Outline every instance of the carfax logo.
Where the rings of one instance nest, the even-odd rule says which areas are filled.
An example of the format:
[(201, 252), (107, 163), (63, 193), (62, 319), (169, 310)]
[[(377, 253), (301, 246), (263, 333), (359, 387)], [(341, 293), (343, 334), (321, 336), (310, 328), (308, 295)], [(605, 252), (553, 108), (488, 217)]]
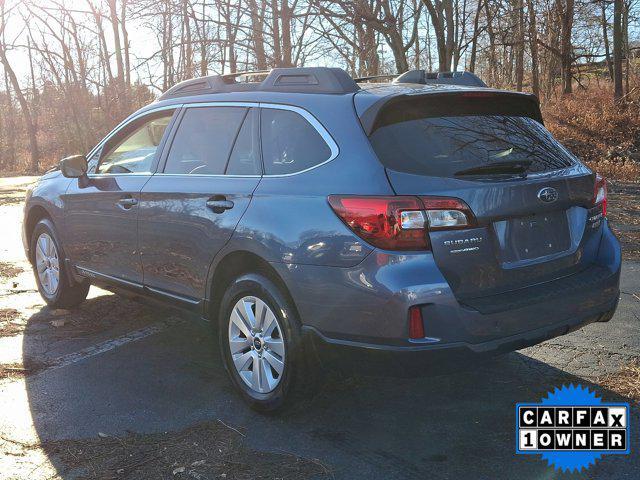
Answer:
[(590, 466), (604, 454), (628, 454), (630, 450), (629, 403), (606, 403), (585, 387), (570, 385), (554, 390), (538, 404), (532, 403), (517, 403), (516, 408), (516, 454), (540, 454), (549, 464), (562, 471), (577, 471)]

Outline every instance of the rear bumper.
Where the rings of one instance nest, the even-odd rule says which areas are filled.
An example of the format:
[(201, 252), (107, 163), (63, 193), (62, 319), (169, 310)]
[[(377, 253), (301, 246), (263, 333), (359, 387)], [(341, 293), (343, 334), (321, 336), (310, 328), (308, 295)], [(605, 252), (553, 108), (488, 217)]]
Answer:
[(609, 321), (615, 311), (618, 301), (617, 296), (602, 313), (585, 317), (571, 318), (536, 329), (479, 343), (454, 342), (443, 344), (400, 346), (356, 342), (327, 337), (312, 327), (304, 326), (303, 331), (308, 347), (313, 349), (324, 367), (368, 375), (380, 375), (410, 377), (439, 373), (448, 368), (464, 367), (480, 359), (528, 347), (571, 332), (591, 323)]
[[(621, 259), (619, 243), (605, 223), (596, 260), (579, 273), (539, 285), (518, 290), (474, 305), (464, 304), (456, 298), (429, 253), (399, 254), (375, 251), (356, 267), (346, 268), (275, 264), (290, 290), (303, 322), (303, 330), (321, 355), (339, 360), (374, 353), (397, 370), (426, 361), (430, 363), (440, 358), (467, 357), (519, 349), (571, 331), (591, 322), (609, 320), (618, 302)], [(408, 333), (408, 308), (415, 305), (421, 306), (427, 338), (422, 341), (410, 341)]]

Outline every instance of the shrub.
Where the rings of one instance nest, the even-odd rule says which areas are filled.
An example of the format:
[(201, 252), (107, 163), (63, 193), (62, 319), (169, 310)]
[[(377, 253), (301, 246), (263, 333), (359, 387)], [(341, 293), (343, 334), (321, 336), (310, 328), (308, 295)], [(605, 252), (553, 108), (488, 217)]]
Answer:
[(632, 89), (623, 102), (618, 105), (614, 104), (612, 86), (611, 82), (600, 82), (598, 86), (592, 86), (587, 90), (580, 89), (570, 95), (559, 95), (543, 103), (542, 108), (546, 125), (559, 140), (596, 171), (610, 178), (637, 182), (640, 177), (640, 89)]

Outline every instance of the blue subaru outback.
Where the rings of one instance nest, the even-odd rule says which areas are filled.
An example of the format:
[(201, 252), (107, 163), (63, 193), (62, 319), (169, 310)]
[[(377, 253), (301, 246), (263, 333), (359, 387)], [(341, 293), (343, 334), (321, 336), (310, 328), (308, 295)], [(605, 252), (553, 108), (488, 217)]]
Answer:
[(57, 169), (44, 175), (27, 196), (23, 233), (25, 248), (44, 300), (53, 307), (71, 307), (85, 300), (90, 283), (124, 293), (158, 299), (199, 313), (218, 327), (221, 357), (234, 385), (252, 407), (267, 412), (283, 405), (310, 380), (317, 360), (332, 351), (334, 358), (377, 356), (398, 371), (405, 365), (425, 365), (439, 354), (469, 355), (514, 350), (568, 332), (590, 322), (610, 320), (618, 302), (621, 247), (608, 226), (606, 184), (552, 137), (544, 126), (537, 100), (533, 95), (490, 89), (472, 74), (410, 71), (389, 83), (358, 83), (342, 70), (331, 68), (294, 68), (255, 74), (212, 76), (182, 82), (122, 122), (88, 154), (64, 158)]

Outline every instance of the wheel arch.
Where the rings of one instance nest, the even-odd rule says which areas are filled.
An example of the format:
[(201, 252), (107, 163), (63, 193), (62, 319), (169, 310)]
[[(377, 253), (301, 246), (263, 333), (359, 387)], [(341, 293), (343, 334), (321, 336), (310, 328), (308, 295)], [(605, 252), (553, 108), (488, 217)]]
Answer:
[[(40, 220), (47, 219), (53, 223), (53, 217), (49, 211), (40, 204), (36, 204), (29, 208), (28, 212), (25, 218), (25, 226), (24, 226), (27, 245), (31, 246), (31, 240), (35, 227)], [(34, 258), (33, 253), (29, 247), (28, 259), (33, 265)]]
[(267, 260), (252, 252), (244, 250), (240, 250), (228, 253), (218, 261), (212, 269), (213, 273), (211, 276), (208, 290), (209, 294), (205, 315), (210, 319), (215, 319), (220, 309), (220, 303), (228, 286), (232, 280), (245, 273), (258, 273), (262, 274), (272, 281), (280, 288), (294, 310), (298, 319), (300, 319), (299, 313), (294, 300), (285, 282), (276, 270)]

